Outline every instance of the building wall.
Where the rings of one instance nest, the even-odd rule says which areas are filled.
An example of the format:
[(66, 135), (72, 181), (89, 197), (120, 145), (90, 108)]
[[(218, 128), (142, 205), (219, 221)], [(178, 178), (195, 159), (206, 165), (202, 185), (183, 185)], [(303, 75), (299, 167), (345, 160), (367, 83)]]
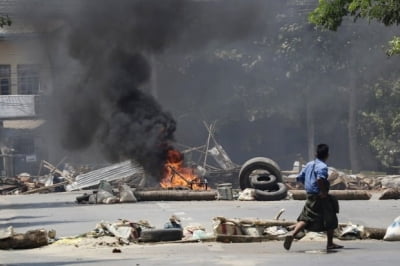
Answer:
[[(38, 92), (33, 94), (40, 94), (51, 89), (50, 66), (46, 52), (39, 39), (31, 35), (25, 36), (0, 38), (0, 65), (10, 65), (11, 69), (10, 82), (11, 90), (11, 94), (19, 94), (18, 86), (19, 88), (18, 67), (24, 65), (33, 65), (38, 68)], [(37, 170), (41, 159), (47, 159), (46, 157), (48, 147), (41, 137), (32, 129), (27, 128), (25, 129), (5, 129), (0, 124), (0, 147), (13, 149), (8, 158), (11, 158), (7, 162), (0, 156), (0, 176), (10, 176), (17, 175), (22, 172), (28, 172), (31, 174), (37, 174)], [(20, 149), (26, 146), (27, 141), (33, 145), (31, 150)], [(23, 135), (24, 140), (20, 139)], [(36, 116), (34, 119), (40, 118)]]
[(49, 90), (51, 88), (50, 67), (45, 50), (41, 44), (38, 38), (30, 37), (16, 37), (12, 38), (0, 39), (0, 65), (11, 65), (11, 94), (18, 94), (18, 65), (37, 65), (39, 70), (39, 91), (41, 92)]

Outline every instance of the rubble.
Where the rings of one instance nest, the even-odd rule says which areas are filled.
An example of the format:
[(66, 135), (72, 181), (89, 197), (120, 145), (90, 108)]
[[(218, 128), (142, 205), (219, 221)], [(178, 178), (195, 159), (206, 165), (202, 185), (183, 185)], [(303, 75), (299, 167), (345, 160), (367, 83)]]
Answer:
[(400, 176), (398, 175), (390, 175), (392, 176), (388, 176), (378, 177), (379, 182), (380, 181), (382, 188), (386, 189), (387, 188), (399, 188), (400, 186)]
[[(297, 223), (295, 221), (275, 220), (243, 219), (230, 219), (223, 217), (214, 217), (214, 232), (216, 236), (216, 241), (232, 243), (259, 242), (273, 240), (282, 240), (287, 233), (289, 231), (293, 230), (293, 226)], [(358, 225), (346, 224), (341, 223), (335, 232), (335, 236), (342, 240), (361, 239), (373, 239), (382, 240), (386, 232), (387, 229), (366, 227)], [(296, 235), (296, 238), (302, 238), (308, 235), (309, 238), (317, 233), (314, 232), (303, 232), (303, 234)], [(353, 233), (353, 237), (349, 236)]]
[(152, 228), (147, 221), (132, 222), (132, 221), (121, 219), (116, 222), (112, 223), (103, 221), (96, 225), (96, 228), (92, 231), (84, 235), (87, 237), (92, 237), (96, 238), (104, 236), (114, 236), (118, 240), (119, 244), (124, 245), (131, 243), (129, 242), (134, 242), (138, 241), (142, 230), (148, 228)]

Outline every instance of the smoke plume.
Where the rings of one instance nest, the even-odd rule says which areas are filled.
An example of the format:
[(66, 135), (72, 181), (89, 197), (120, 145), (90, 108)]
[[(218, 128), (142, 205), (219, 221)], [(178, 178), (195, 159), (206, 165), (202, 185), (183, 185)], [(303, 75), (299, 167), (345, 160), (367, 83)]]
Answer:
[[(91, 147), (97, 147), (109, 161), (114, 162), (129, 159), (137, 160), (152, 176), (158, 176), (161, 172), (166, 153), (174, 139), (176, 123), (171, 114), (165, 111), (146, 88), (152, 87), (149, 83), (152, 72), (149, 60), (153, 55), (161, 54), (168, 48), (172, 47), (176, 50), (186, 50), (205, 46), (212, 41), (222, 41), (238, 39), (255, 29), (254, 21), (257, 13), (257, 7), (237, 0), (237, 5), (232, 5), (232, 1), (220, 1), (212, 2), (176, 0), (117, 0), (89, 0), (87, 1), (35, 1), (34, 6), (43, 8), (33, 8), (31, 0), (28, 10), (24, 16), (30, 23), (46, 27), (55, 22), (54, 30), (44, 36), (43, 41), (48, 50), (54, 80), (47, 118), (54, 135), (58, 136), (64, 149), (75, 151), (82, 151)], [(221, 17), (225, 17), (224, 23), (217, 23)], [(26, 11), (28, 1), (23, 4)]]

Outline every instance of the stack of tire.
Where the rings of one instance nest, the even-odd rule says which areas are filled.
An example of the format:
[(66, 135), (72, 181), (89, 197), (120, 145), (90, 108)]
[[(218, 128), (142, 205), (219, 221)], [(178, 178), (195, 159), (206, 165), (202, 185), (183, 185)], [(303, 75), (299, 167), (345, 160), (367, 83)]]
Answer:
[(247, 188), (251, 188), (255, 189), (254, 196), (255, 200), (266, 201), (273, 201), (285, 199), (287, 195), (287, 187), (283, 183), (280, 169), (277, 163), (272, 160), (268, 158), (262, 157), (257, 157), (249, 160), (244, 163), (239, 173), (239, 178), (240, 188), (243, 190)]

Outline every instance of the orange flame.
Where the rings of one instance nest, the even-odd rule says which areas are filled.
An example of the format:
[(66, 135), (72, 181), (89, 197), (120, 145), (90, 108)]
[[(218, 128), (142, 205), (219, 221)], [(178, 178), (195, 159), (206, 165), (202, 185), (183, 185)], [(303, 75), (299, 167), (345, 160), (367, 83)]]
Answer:
[(184, 167), (183, 163), (184, 163), (184, 155), (177, 150), (169, 149), (167, 155), (167, 160), (164, 166), (164, 172), (163, 177), (160, 183), (161, 187), (163, 188), (186, 187), (195, 190), (204, 190), (208, 188), (201, 180), (194, 172), (192, 168)]

